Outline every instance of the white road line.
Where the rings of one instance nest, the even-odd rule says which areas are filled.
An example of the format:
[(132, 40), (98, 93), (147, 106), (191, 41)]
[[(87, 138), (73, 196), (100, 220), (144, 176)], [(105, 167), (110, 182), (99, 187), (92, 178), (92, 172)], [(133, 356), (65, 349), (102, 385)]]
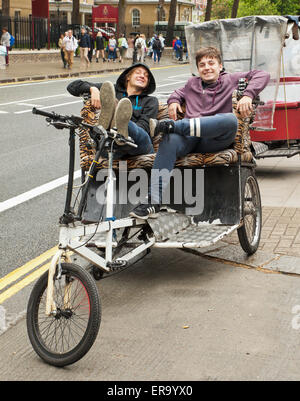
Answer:
[(19, 103), (16, 105), (21, 106), (36, 107), (43, 107), (43, 105), (34, 104), (26, 103)]
[[(44, 106), (39, 109), (46, 109), (50, 108), (59, 107), (71, 104), (80, 103), (82, 103), (82, 99), (80, 99), (80, 100), (58, 104), (48, 106)], [(14, 114), (22, 114), (32, 112), (32, 109), (28, 109), (30, 110), (25, 110), (14, 112)]]
[(68, 97), (74, 97), (70, 94), (66, 93), (64, 94), (60, 94), (47, 96), (32, 98), (20, 100), (17, 100), (5, 103), (0, 103), (0, 106), (4, 106), (13, 104), (17, 104), (21, 102), (26, 102), (38, 100), (51, 98), (55, 97), (59, 97), (63, 96)]
[[(38, 196), (50, 191), (68, 182), (68, 174), (62, 177), (49, 182), (24, 193), (9, 199), (0, 203), (0, 213), (27, 201)], [(81, 177), (81, 170), (77, 170), (74, 174), (74, 179)]]
[(10, 112), (5, 111), (1, 111), (0, 109), (0, 114), (8, 114)]

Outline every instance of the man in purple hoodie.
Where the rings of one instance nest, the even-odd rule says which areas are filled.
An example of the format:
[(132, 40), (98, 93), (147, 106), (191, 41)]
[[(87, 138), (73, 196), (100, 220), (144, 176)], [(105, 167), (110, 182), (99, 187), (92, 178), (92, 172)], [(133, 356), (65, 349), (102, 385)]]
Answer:
[[(247, 78), (249, 82), (243, 96), (238, 103), (237, 108), (243, 117), (250, 115), (252, 110), (252, 101), (266, 86), (270, 78), (267, 72), (256, 70), (245, 72), (230, 73), (222, 72), (223, 68), (220, 53), (215, 47), (206, 47), (199, 50), (196, 55), (196, 63), (199, 75), (190, 78), (184, 87), (176, 90), (171, 94), (168, 100), (168, 111), (171, 119), (163, 121), (150, 120), (150, 129), (154, 135), (163, 134), (163, 138), (155, 159), (152, 171), (151, 184), (147, 200), (135, 208), (129, 215), (144, 219), (157, 217), (162, 199), (162, 195), (169, 183), (169, 179), (155, 179), (155, 174), (159, 174), (159, 170), (166, 169), (170, 172), (173, 170), (176, 160), (190, 153), (200, 153), (215, 152), (226, 149), (232, 145), (237, 131), (237, 120), (232, 111), (232, 93), (238, 86), (239, 78)], [(184, 119), (177, 120), (178, 111), (182, 112), (183, 102), (186, 108)]]

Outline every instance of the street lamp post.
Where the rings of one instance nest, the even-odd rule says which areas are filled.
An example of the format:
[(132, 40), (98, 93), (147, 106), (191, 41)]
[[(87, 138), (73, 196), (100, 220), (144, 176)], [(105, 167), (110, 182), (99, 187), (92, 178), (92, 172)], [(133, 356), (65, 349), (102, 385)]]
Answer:
[(158, 27), (157, 25), (158, 35), (160, 32), (160, 27), (159, 22), (160, 24), (160, 18), (161, 8), (162, 8), (161, 4), (158, 4), (157, 7), (157, 15)]

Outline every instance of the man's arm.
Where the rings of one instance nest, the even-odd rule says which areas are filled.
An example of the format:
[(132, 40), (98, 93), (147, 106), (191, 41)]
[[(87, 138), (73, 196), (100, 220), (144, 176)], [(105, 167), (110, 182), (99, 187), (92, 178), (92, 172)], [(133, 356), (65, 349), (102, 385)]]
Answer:
[(174, 120), (177, 120), (177, 112), (183, 112), (181, 106), (185, 101), (185, 90), (186, 86), (183, 87), (178, 89), (173, 92), (168, 99), (167, 103), (168, 105), (168, 113), (170, 118)]
[(270, 74), (264, 71), (258, 70), (252, 70), (247, 73), (245, 77), (249, 80), (247, 87), (244, 91), (243, 96), (240, 100), (237, 105), (237, 109), (244, 118), (250, 115), (253, 109), (252, 101), (267, 85), (270, 79)]
[(90, 95), (91, 99), (91, 103), (95, 108), (99, 108), (101, 107), (100, 100), (100, 89), (102, 85), (102, 83), (92, 83), (85, 81), (79, 80), (75, 80), (69, 84), (67, 88), (68, 92), (74, 96)]

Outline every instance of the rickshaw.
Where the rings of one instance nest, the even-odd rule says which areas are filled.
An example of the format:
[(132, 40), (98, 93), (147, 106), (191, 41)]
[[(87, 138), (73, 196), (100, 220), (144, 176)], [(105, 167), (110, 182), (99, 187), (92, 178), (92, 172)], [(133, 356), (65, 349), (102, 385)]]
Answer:
[[(99, 111), (92, 107), (89, 99), (85, 98), (81, 116), (63, 116), (34, 108), (33, 113), (45, 116), (48, 123), (58, 129), (69, 129), (69, 176), (64, 213), (59, 220), (60, 226), (58, 250), (51, 261), (49, 270), (36, 282), (29, 299), (27, 313), (27, 331), (34, 350), (46, 362), (55, 366), (65, 366), (76, 362), (88, 352), (97, 337), (101, 319), (101, 306), (96, 281), (130, 267), (148, 254), (152, 248), (171, 248), (188, 249), (208, 247), (236, 230), (243, 250), (249, 255), (255, 253), (259, 245), (262, 222), (262, 214), (259, 188), (255, 174), (256, 163), (251, 150), (250, 127), (261, 104), (261, 99), (254, 99), (254, 115), (243, 119), (236, 109), (238, 99), (242, 96), (246, 83), (242, 81), (232, 95), (233, 110), (238, 120), (238, 127), (233, 147), (213, 154), (190, 154), (176, 162), (177, 179), (184, 178), (180, 183), (174, 176), (170, 181), (169, 198), (156, 219), (145, 220), (128, 217), (143, 189), (141, 183), (149, 178), (155, 154), (141, 155), (122, 160), (113, 160), (114, 151), (121, 143), (136, 146), (131, 140), (123, 137), (115, 129), (105, 130), (98, 125)], [(245, 61), (252, 59), (252, 69), (261, 64), (261, 37), (268, 29), (269, 37), (273, 36), (272, 63), (269, 54), (263, 67), (278, 81), (281, 45), (286, 31), (286, 19), (279, 17), (247, 17), (234, 20), (220, 20), (186, 27), (186, 36), (191, 60), (199, 47), (204, 45), (221, 45), (225, 68), (243, 70)], [(74, 167), (75, 138), (78, 134), (82, 175), (77, 196), (72, 200)], [(238, 44), (240, 32), (244, 39), (239, 55), (231, 54), (231, 46), (235, 39)], [(168, 118), (168, 110), (166, 104), (160, 104), (157, 119)], [(152, 137), (155, 150), (159, 147), (160, 136)], [(87, 263), (80, 266), (73, 261), (74, 255)], [(104, 148), (107, 152), (107, 158), (100, 157)], [(197, 73), (195, 65), (191, 64), (191, 73)], [(272, 111), (267, 115), (272, 119)]]

